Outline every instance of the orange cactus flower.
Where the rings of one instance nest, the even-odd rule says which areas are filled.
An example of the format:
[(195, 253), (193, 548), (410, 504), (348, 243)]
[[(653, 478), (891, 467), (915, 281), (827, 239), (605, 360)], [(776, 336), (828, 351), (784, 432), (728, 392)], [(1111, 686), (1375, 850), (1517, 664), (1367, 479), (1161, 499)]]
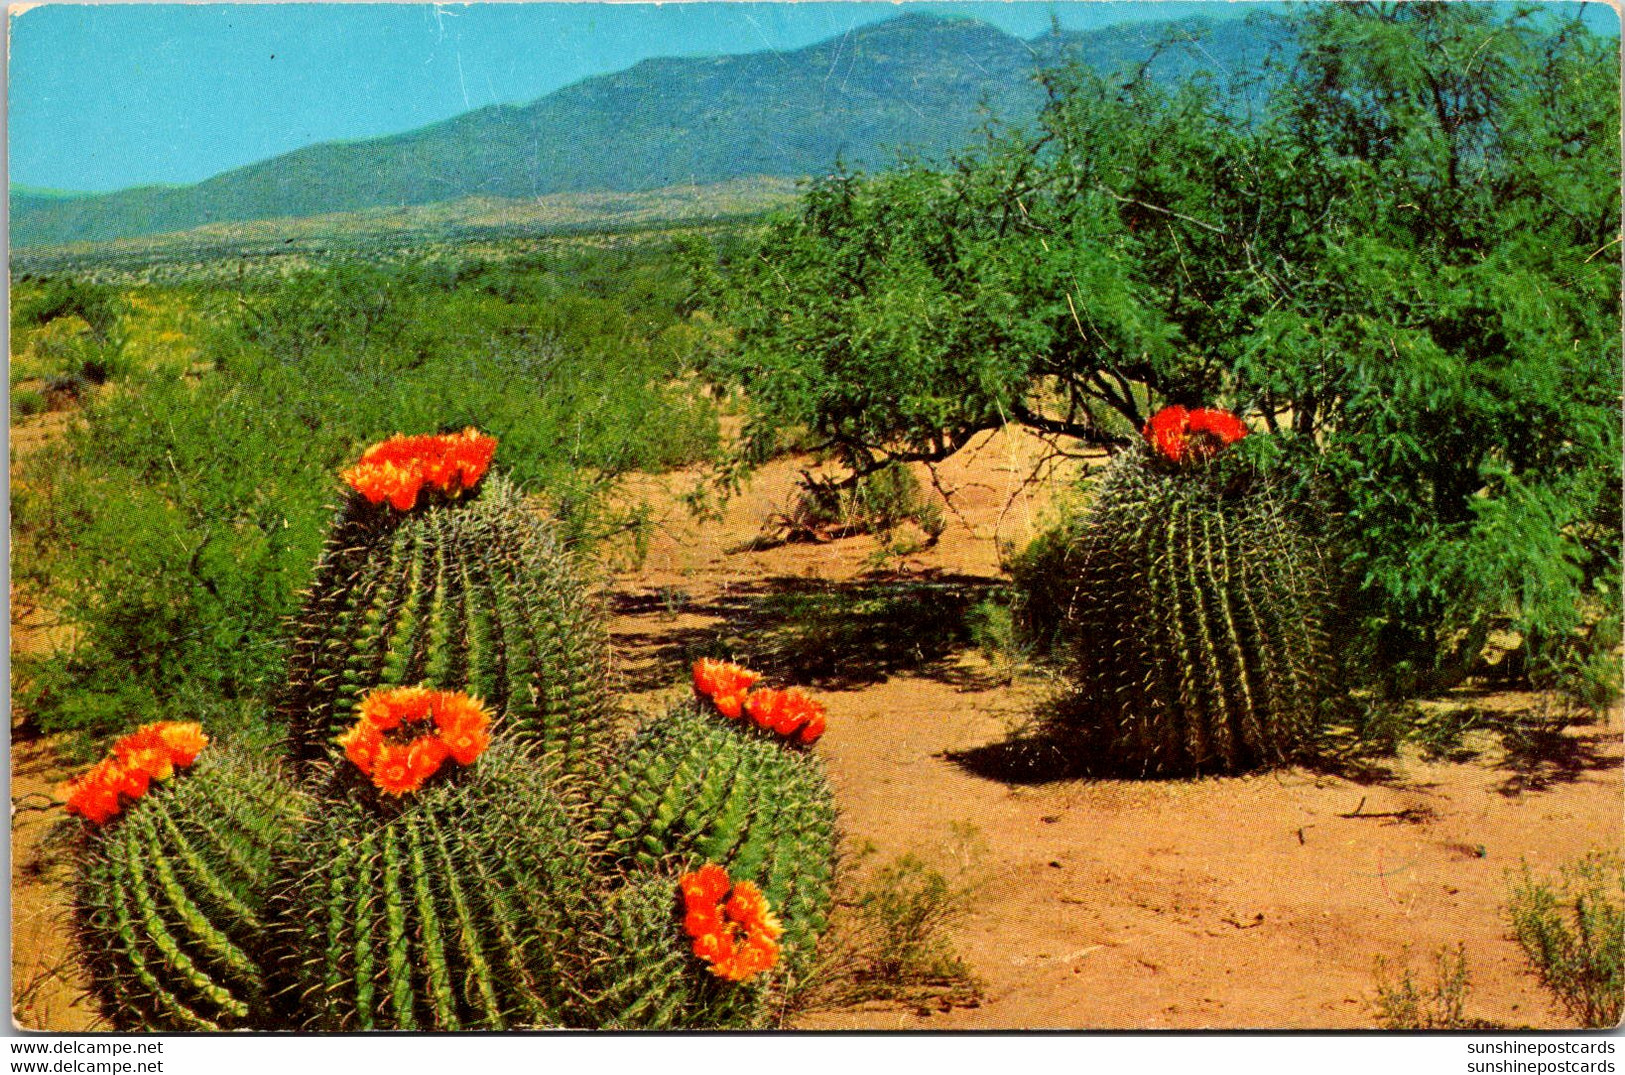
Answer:
[(717, 905), (728, 892), (730, 882), (725, 869), (718, 864), (708, 863), (699, 870), (685, 875), (680, 881), (680, 887), (688, 907), (692, 909), (699, 905)]
[(420, 784), (436, 773), (442, 764), (454, 751), (440, 737), (422, 736), (408, 744), (408, 766), (412, 775)]
[(1155, 452), (1173, 462), (1178, 462), (1183, 458), (1185, 437), (1189, 422), (1189, 411), (1182, 406), (1172, 405), (1163, 408), (1148, 421), (1142, 433)]
[(826, 717), (820, 708), (820, 711), (808, 720), (802, 727), (796, 737), (797, 741), (804, 745), (810, 745), (816, 742), (822, 735), (826, 729)]
[(1238, 441), (1248, 435), (1249, 429), (1242, 420), (1230, 412), (1220, 409), (1198, 409), (1190, 411), (1189, 426), (1191, 434), (1208, 434), (1218, 439), (1221, 446), (1227, 446)]
[(57, 796), (66, 803), (67, 812), (81, 815), (97, 825), (104, 824), (120, 812), (120, 774), (105, 760), (77, 780), (65, 783), (57, 789)]
[(113, 754), (126, 768), (143, 772), (153, 780), (168, 780), (174, 771), (174, 755), (155, 728), (149, 725), (121, 738), (114, 744)]
[(208, 736), (203, 733), (201, 724), (193, 722), (172, 722), (161, 722), (156, 726), (159, 738), (170, 752), (173, 765), (180, 767), (190, 766), (209, 742)]
[(426, 718), (436, 697), (440, 693), (423, 687), (400, 687), (374, 690), (364, 697), (358, 708), (360, 719), (381, 731), (391, 731), (406, 723), (415, 723)]
[(382, 732), (374, 725), (364, 720), (359, 722), (338, 738), (337, 742), (344, 750), (347, 758), (363, 772), (370, 776), (375, 766), (379, 750), (383, 744)]
[(696, 693), (709, 698), (719, 711), (730, 719), (738, 719), (742, 714), (745, 701), (752, 685), (760, 679), (760, 674), (748, 670), (737, 664), (702, 657), (693, 667), (693, 680)]
[[(438, 691), (420, 686), (376, 689), (360, 700), (357, 723), (335, 740), (350, 761), (384, 793), (399, 796), (417, 790), (440, 770), (448, 758), (463, 766), (472, 764), (490, 744), (489, 718), (479, 701), (461, 692)], [(412, 726), (432, 722), (434, 731), (411, 736)]]
[(387, 742), (380, 746), (372, 774), (375, 785), (386, 794), (398, 796), (418, 790), (423, 782), (422, 778), (413, 773), (410, 761), (410, 749), (407, 745)]
[(741, 982), (771, 968), (779, 956), (778, 939), (783, 930), (760, 890), (750, 880), (731, 885), (725, 869), (710, 863), (680, 879), (679, 886), (685, 903), (684, 930), (691, 939), (694, 955), (708, 963), (712, 974), (729, 981)]
[(373, 445), (363, 453), (358, 463), (342, 472), (343, 479), (369, 502), (376, 505), (387, 500), (397, 511), (410, 511), (416, 506), (420, 492), (427, 488), (448, 497), (455, 497), (480, 482), (492, 459), (497, 445), (496, 439), (469, 428), (458, 434), (395, 436)]
[(83, 816), (97, 824), (103, 824), (122, 811), (121, 797), (134, 801), (146, 794), (152, 780), (168, 780), (177, 769), (191, 766), (209, 741), (198, 723), (163, 721), (144, 725), (117, 740), (108, 756), (77, 780), (65, 783), (56, 790), (68, 811)]
[(747, 698), (746, 708), (757, 725), (788, 738), (811, 726), (816, 728), (807, 736), (797, 738), (801, 743), (812, 743), (822, 734), (825, 724), (824, 708), (798, 688), (783, 690), (765, 689), (754, 692)]
[(104, 760), (101, 765), (105, 767), (104, 780), (121, 794), (133, 800), (138, 799), (149, 789), (151, 777), (146, 771), (121, 764), (115, 760)]
[(441, 731), (440, 741), (444, 743), (450, 756), (461, 766), (472, 765), (490, 744), (492, 738), (483, 726), (466, 725), (451, 731)]

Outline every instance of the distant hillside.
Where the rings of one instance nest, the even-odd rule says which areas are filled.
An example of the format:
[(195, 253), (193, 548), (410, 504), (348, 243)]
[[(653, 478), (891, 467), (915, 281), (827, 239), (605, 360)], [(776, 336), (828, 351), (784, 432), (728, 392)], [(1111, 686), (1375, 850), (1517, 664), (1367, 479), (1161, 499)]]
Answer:
[(523, 199), (567, 192), (648, 190), (752, 176), (805, 176), (827, 172), (838, 158), (856, 166), (885, 166), (899, 149), (937, 158), (962, 146), (989, 113), (1016, 122), (1032, 116), (1040, 100), (1031, 74), (1069, 48), (1095, 67), (1108, 70), (1144, 62), (1165, 33), (1203, 38), (1199, 47), (1168, 50), (1152, 66), (1156, 77), (1175, 78), (1202, 67), (1220, 73), (1258, 63), (1275, 32), (1235, 21), (1145, 24), (1023, 41), (978, 21), (907, 14), (798, 51), (647, 60), (625, 71), (584, 80), (525, 105), (487, 107), (408, 133), (369, 140), (315, 145), (185, 187), (141, 188), (85, 198), (49, 199), (11, 191), (12, 243), (18, 246), (106, 240), (182, 230), (217, 223), (423, 205), (471, 197)]
[(794, 201), (799, 181), (784, 177), (746, 177), (705, 185), (686, 185), (649, 191), (566, 193), (521, 199), (505, 199), (478, 195), (419, 206), (372, 208), (341, 213), (209, 224), (181, 231), (103, 241), (36, 246), (13, 251), (10, 266), (13, 276), (112, 271), (111, 279), (125, 279), (122, 273), (168, 266), (157, 275), (171, 280), (218, 274), (221, 265), (318, 260), (450, 242), (490, 242), (592, 235), (630, 235), (650, 230), (704, 228), (747, 221)]

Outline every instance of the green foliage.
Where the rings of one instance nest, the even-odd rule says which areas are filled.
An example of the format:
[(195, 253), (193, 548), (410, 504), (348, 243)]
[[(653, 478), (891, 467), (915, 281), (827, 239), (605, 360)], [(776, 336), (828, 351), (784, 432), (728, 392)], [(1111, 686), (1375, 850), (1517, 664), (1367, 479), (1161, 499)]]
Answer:
[(1377, 991), (1374, 1004), (1379, 1024), (1386, 1030), (1457, 1030), (1478, 1028), (1483, 1024), (1465, 1017), (1465, 1004), (1471, 989), (1471, 980), (1464, 945), (1458, 945), (1454, 951), (1445, 946), (1435, 953), (1435, 976), (1431, 988), (1424, 990), (1417, 981), (1407, 958), (1400, 961), (1397, 981), (1390, 979), (1386, 961), (1379, 956), (1376, 962)]
[(733, 274), (727, 309), (740, 343), (724, 369), (746, 388), (755, 411), (749, 431), (805, 425), (860, 470), (891, 460), (945, 458), (983, 430), (1012, 422), (1091, 443), (1122, 446), (1160, 401), (1202, 406), (1228, 398), (1274, 434), (1257, 463), (1329, 494), (1325, 521), (1354, 571), (1349, 642), (1375, 686), (1393, 695), (1444, 689), (1473, 671), (1490, 629), (1510, 629), (1523, 637), (1534, 686), (1572, 685), (1598, 699), (1613, 688), (1594, 668), (1620, 618), (1619, 256), (1619, 77), (1614, 43), (1539, 11), (1479, 5), (1350, 3), (1305, 7), (1284, 20), (1297, 52), (1286, 75), (1262, 87), (1193, 79), (1170, 91), (1143, 77), (1109, 79), (1073, 65), (1043, 75), (1049, 101), (1029, 130), (996, 129), (947, 169), (914, 162), (873, 178), (840, 172), (818, 183)]
[(1171, 466), (1144, 450), (1119, 456), (1102, 476), (1088, 511), (1053, 566), (1073, 586), (1059, 630), (1068, 641), (1073, 693), (1055, 713), (1056, 730), (1081, 757), (1102, 754), (1127, 771), (1151, 774), (1234, 772), (1286, 763), (1310, 742), (1326, 718), (1334, 672), (1325, 631), (1329, 573), (1323, 555), (1292, 520), (1277, 493), (1231, 456), (1203, 464)]
[(1023, 637), (1011, 605), (1011, 595), (1005, 591), (974, 604), (966, 615), (966, 626), (970, 642), (978, 648), (985, 659), (1007, 679), (1013, 676), (1018, 665), (1034, 653)]
[(47, 401), (45, 395), (38, 391), (13, 389), (10, 394), (10, 410), (13, 422), (42, 413), (47, 409)]
[(1514, 935), (1543, 986), (1559, 1000), (1566, 1011), (1585, 1027), (1610, 1028), (1617, 1026), (1625, 1009), (1625, 894), (1625, 870), (1616, 854), (1595, 853), (1563, 867), (1557, 879), (1536, 878), (1526, 864), (1510, 895), (1507, 910)]
[(19, 281), (10, 308), (11, 335), (14, 340), (31, 328), (44, 326), (58, 319), (79, 318), (97, 339), (106, 340), (112, 332), (120, 316), (121, 304), (118, 293), (114, 288), (82, 282), (71, 277), (49, 277), (34, 281)]
[(275, 685), (283, 657), (275, 635), (297, 604), (323, 539), (323, 516), (338, 487), (337, 473), (368, 444), (395, 433), (477, 426), (500, 439), (498, 461), (527, 489), (542, 492), (568, 543), (578, 544), (641, 525), (639, 516), (613, 508), (606, 495), (620, 474), (640, 468), (663, 469), (708, 457), (716, 441), (715, 407), (677, 384), (698, 354), (662, 334), (680, 321), (684, 282), (658, 250), (639, 246), (593, 262), (580, 254), (492, 264), (470, 259), (391, 269), (350, 265), (248, 284), (236, 292), (169, 289), (163, 297), (195, 308), (208, 324), (191, 371), (159, 365), (132, 370), (123, 389), (97, 397), (57, 450), (40, 453), (23, 464), (13, 514), (20, 573), (74, 631), (67, 651), (19, 668), (18, 699), (41, 728), (104, 734), (167, 705), (265, 696)]
[(643, 727), (621, 750), (610, 766), (592, 816), (591, 828), (598, 833), (605, 859), (626, 869), (692, 868), (711, 861), (724, 867), (733, 879), (757, 883), (784, 925), (781, 966), (792, 978), (804, 972), (829, 913), (835, 865), (836, 823), (834, 804), (820, 764), (814, 756), (702, 712), (696, 704), (686, 701)]
[(79, 948), (102, 1013), (118, 1028), (163, 1031), (224, 1030), (258, 1025), (265, 1015), (268, 900), (274, 868), (298, 840), (306, 802), (274, 768), (253, 760), (254, 755), (215, 744), (207, 748), (194, 767), (152, 787), (133, 807), (89, 836), (74, 891)]
[(280, 943), (279, 1019), (305, 1029), (442, 1031), (562, 1026), (579, 1021), (579, 992), (585, 976), (576, 935), (590, 926), (586, 851), (536, 765), (523, 751), (491, 747), (463, 778), (430, 787), (390, 814), (342, 802), (329, 803), (278, 882), (274, 907)]
[(615, 733), (616, 711), (607, 696), (607, 642), (574, 557), (511, 482), (491, 474), (474, 493), (446, 505), (423, 505), (407, 516), (352, 495), (333, 525), (289, 647), (288, 682), (277, 703), (297, 759), (316, 762), (338, 755), (331, 741), (352, 725), (361, 696), (378, 687), (428, 684), (440, 690), (463, 690), (485, 701), (493, 716), (493, 733), (534, 744), (547, 763), (577, 774), (595, 770)]

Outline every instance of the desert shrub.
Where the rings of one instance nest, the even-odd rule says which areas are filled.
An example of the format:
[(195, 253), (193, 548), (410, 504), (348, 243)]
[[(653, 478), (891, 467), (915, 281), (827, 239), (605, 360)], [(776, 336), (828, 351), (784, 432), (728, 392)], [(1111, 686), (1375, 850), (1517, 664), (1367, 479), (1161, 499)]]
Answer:
[(1471, 980), (1464, 945), (1458, 944), (1456, 948), (1441, 947), (1434, 956), (1434, 980), (1429, 988), (1419, 984), (1406, 956), (1401, 958), (1397, 971), (1397, 979), (1390, 977), (1390, 969), (1383, 957), (1378, 957), (1375, 968), (1376, 994), (1373, 1004), (1379, 1024), (1387, 1030), (1450, 1030), (1469, 1029), (1479, 1025), (1465, 1016), (1465, 1005), (1471, 990)]
[(945, 523), (940, 505), (925, 496), (915, 475), (904, 465), (890, 465), (850, 481), (804, 474), (794, 504), (781, 521), (787, 540), (813, 540), (858, 533), (887, 534), (905, 522), (915, 523), (932, 539), (941, 534)]
[(43, 412), (47, 409), (46, 397), (39, 391), (31, 389), (13, 389), (10, 395), (10, 408), (13, 420), (30, 417)]
[(972, 875), (979, 846), (974, 829), (956, 825), (947, 872), (918, 855), (906, 852), (881, 863), (869, 862), (875, 851), (871, 845), (860, 846), (846, 866), (851, 885), (807, 993), (811, 1005), (841, 1006), (875, 1000), (947, 1004), (972, 1000), (980, 990), (973, 972), (955, 952), (949, 933), (969, 913), (979, 886)]
[(1625, 992), (1625, 870), (1616, 854), (1595, 853), (1561, 868), (1558, 878), (1537, 878), (1526, 864), (1511, 892), (1506, 910), (1515, 936), (1536, 976), (1570, 1014), (1587, 1027), (1608, 1028), (1620, 1023)]
[(1075, 580), (1067, 564), (1069, 553), (1078, 540), (1077, 529), (1082, 517), (1081, 509), (1068, 512), (1059, 522), (1040, 531), (1021, 549), (1010, 556), (1007, 564), (1013, 597), (1011, 611), (1013, 628), (1036, 655), (1046, 656), (1065, 652), (1064, 640), (1076, 590)]
[(11, 328), (13, 339), (19, 335), (19, 331), (46, 325), (55, 320), (72, 317), (80, 319), (96, 337), (105, 340), (119, 319), (122, 304), (117, 290), (108, 286), (89, 283), (70, 276), (62, 276), (24, 282), (17, 288), (11, 307)]
[(970, 641), (990, 664), (1007, 679), (1014, 675), (1017, 666), (1031, 655), (1031, 649), (1025, 642), (1017, 624), (1009, 592), (997, 592), (973, 605), (966, 613), (965, 623)]

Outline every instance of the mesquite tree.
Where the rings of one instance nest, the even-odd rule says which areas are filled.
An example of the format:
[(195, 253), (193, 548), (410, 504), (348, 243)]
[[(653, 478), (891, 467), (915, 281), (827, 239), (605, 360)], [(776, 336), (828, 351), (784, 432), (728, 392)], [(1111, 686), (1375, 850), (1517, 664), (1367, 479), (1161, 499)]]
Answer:
[(748, 389), (757, 440), (803, 426), (861, 474), (895, 460), (943, 460), (980, 432), (1010, 423), (1117, 449), (1160, 404), (1228, 405), (1277, 435), (1259, 439), (1257, 463), (1318, 494), (1350, 575), (1349, 610), (1380, 683), (1395, 692), (1444, 687), (1471, 671), (1493, 627), (1518, 630), (1533, 679), (1570, 684), (1593, 701), (1611, 692), (1619, 624), (1620, 511), (1619, 104), (1617, 42), (1535, 12), (1471, 4), (1312, 5), (1267, 32), (1288, 42), (1262, 82), (1226, 86), (1199, 78), (1173, 88), (1066, 66), (1043, 75), (1049, 100), (1030, 130), (995, 130), (946, 169), (913, 162), (874, 177), (839, 173), (813, 186), (796, 215), (776, 221), (753, 256), (739, 259), (724, 297), (739, 343), (723, 370)]

